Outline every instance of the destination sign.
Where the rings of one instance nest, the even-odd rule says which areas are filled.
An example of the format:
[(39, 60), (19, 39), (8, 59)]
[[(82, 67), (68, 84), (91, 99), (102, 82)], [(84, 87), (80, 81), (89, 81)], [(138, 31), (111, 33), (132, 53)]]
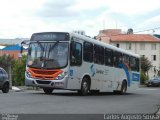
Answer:
[(56, 32), (45, 32), (43, 33), (36, 33), (32, 35), (31, 40), (32, 41), (69, 41), (69, 34), (68, 33)]

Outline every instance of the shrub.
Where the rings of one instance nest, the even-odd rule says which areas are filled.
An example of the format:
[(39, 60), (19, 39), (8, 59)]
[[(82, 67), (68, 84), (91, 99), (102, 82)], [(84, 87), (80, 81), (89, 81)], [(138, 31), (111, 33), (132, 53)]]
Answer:
[(16, 60), (13, 66), (12, 73), (13, 71), (13, 79), (12, 82), (13, 80), (13, 85), (20, 86), (24, 85), (25, 75), (26, 61), (26, 57), (24, 54), (21, 59), (22, 60)]
[(140, 81), (141, 85), (144, 85), (145, 83), (147, 79), (148, 81), (148, 76), (142, 71), (140, 73)]

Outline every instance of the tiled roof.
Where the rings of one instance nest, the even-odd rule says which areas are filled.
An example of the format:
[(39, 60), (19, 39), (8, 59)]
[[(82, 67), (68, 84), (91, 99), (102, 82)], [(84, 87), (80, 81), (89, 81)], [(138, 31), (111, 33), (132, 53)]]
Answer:
[[(21, 45), (20, 47), (17, 43), (16, 45), (11, 45), (7, 46), (2, 49), (4, 51), (10, 51), (21, 50)], [(24, 50), (26, 49), (24, 48), (23, 48)]]
[(110, 36), (110, 41), (115, 42), (160, 42), (160, 39), (154, 36), (147, 34), (118, 34), (120, 35), (116, 35)]
[(99, 33), (102, 33), (109, 36), (114, 35), (121, 34), (121, 29), (106, 29), (104, 30), (100, 30)]

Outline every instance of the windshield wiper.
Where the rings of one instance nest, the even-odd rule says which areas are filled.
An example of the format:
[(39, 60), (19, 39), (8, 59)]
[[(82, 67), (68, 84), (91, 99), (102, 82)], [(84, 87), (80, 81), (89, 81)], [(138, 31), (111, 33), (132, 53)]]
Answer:
[(50, 46), (48, 53), (48, 59), (49, 57), (50, 53), (53, 49), (54, 51), (55, 46), (60, 42), (58, 41), (52, 46)]
[(38, 41), (36, 41), (42, 50), (44, 53), (44, 48), (40, 42)]
[(55, 48), (55, 47), (59, 42), (58, 40), (49, 50), (49, 52)]

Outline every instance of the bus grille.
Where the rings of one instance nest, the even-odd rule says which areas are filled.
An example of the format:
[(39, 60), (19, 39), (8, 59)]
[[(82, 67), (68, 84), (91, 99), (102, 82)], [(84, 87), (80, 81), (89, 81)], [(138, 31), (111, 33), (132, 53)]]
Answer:
[(54, 80), (61, 72), (62, 74), (62, 70), (49, 70), (41, 69), (29, 68), (28, 70), (31, 74), (33, 78), (37, 79), (48, 80)]
[(45, 81), (37, 80), (35, 81), (39, 84), (50, 84), (52, 82), (50, 81)]

